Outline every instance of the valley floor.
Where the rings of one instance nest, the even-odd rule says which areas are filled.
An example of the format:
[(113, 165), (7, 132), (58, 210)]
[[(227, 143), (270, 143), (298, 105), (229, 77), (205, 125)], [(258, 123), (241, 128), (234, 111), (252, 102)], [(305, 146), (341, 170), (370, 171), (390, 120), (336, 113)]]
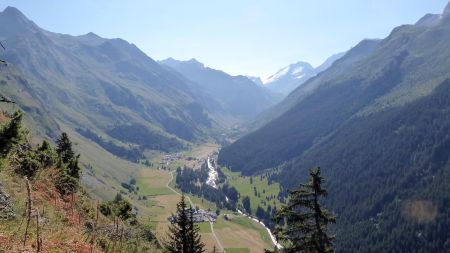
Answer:
[[(169, 222), (168, 217), (175, 212), (177, 203), (180, 199), (180, 192), (176, 189), (174, 179), (174, 172), (176, 167), (185, 165), (192, 167), (200, 166), (208, 157), (217, 151), (219, 147), (213, 144), (206, 144), (185, 153), (183, 157), (190, 157), (190, 159), (180, 159), (172, 162), (162, 169), (157, 162), (153, 168), (142, 168), (137, 177), (137, 186), (139, 186), (139, 195), (146, 196), (146, 200), (142, 199), (138, 201), (142, 207), (142, 217), (148, 217), (148, 221), (152, 226), (159, 241), (164, 241), (167, 235)], [(223, 249), (227, 252), (248, 252), (255, 253), (263, 252), (265, 248), (269, 249), (273, 247), (271, 241), (270, 237), (265, 228), (260, 224), (238, 213), (234, 213), (226, 210), (221, 210), (221, 214), (215, 223), (201, 223), (199, 224), (203, 242), (209, 252), (215, 246), (219, 249)], [(216, 209), (215, 204), (191, 195), (187, 195), (189, 202), (193, 205), (205, 210), (209, 209), (215, 211)], [(225, 214), (232, 219), (226, 220), (224, 217)]]

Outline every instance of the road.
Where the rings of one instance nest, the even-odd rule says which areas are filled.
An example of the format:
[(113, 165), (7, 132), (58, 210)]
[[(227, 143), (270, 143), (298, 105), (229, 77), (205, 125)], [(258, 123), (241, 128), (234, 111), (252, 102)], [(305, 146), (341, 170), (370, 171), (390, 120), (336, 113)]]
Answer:
[[(166, 187), (168, 188), (175, 193), (180, 196), (183, 194), (180, 193), (170, 186), (170, 184), (173, 180), (174, 179), (173, 174), (174, 171), (171, 171), (170, 173), (171, 179), (167, 182)], [(186, 196), (186, 198), (193, 209), (195, 207), (189, 196)]]

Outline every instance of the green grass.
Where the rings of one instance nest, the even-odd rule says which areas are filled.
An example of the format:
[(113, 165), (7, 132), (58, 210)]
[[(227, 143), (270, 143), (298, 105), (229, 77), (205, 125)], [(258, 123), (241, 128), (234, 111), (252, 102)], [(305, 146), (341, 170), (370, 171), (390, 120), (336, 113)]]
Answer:
[(200, 229), (200, 233), (211, 233), (211, 228), (209, 223), (207, 222), (204, 222), (196, 224), (198, 225)]
[(214, 212), (217, 208), (215, 203), (209, 201), (193, 195), (192, 194), (188, 194), (188, 195), (195, 206), (198, 206), (205, 210), (207, 210), (209, 209)]
[(170, 195), (174, 193), (169, 189), (166, 187), (157, 187), (157, 188), (149, 186), (149, 185), (144, 182), (142, 178), (138, 178), (137, 181), (137, 186), (139, 187), (139, 191), (138, 194), (142, 196), (149, 196), (166, 195)]
[[(252, 178), (253, 184), (250, 183), (250, 177), (246, 176), (242, 176), (240, 172), (233, 172), (225, 167), (221, 167), (222, 171), (227, 177), (227, 181), (229, 185), (233, 186), (237, 189), (240, 194), (240, 198), (241, 202), (246, 195), (250, 198), (251, 202), (251, 206), (253, 214), (254, 214), (258, 206), (260, 206), (264, 209), (266, 209), (269, 203), (272, 207), (281, 205), (276, 197), (277, 197), (280, 191), (280, 187), (278, 183), (273, 183), (269, 185), (267, 178), (258, 176), (253, 176)], [(275, 196), (272, 200), (268, 201), (266, 200), (266, 196)], [(260, 195), (261, 196), (255, 196), (254, 191), (254, 186)], [(264, 201), (267, 202), (265, 206)]]
[(250, 253), (250, 250), (247, 248), (226, 248), (225, 251), (227, 253)]
[(214, 223), (214, 227), (217, 229), (222, 229), (229, 226), (226, 224), (229, 223), (240, 225), (239, 226), (250, 230), (254, 230), (258, 232), (262, 240), (267, 243), (271, 244), (271, 240), (267, 232), (261, 225), (246, 217), (240, 216), (231, 216), (233, 217), (231, 220), (227, 221), (223, 218), (219, 218), (215, 224)]

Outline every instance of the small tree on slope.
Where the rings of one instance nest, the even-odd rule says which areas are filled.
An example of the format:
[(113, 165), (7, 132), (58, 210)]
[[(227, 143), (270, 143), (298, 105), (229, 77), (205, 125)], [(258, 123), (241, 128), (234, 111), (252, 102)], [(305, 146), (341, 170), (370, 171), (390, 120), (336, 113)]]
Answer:
[(68, 133), (63, 132), (57, 141), (57, 152), (60, 157), (61, 158), (63, 163), (67, 164), (73, 160), (75, 155), (72, 148), (72, 144), (67, 134)]

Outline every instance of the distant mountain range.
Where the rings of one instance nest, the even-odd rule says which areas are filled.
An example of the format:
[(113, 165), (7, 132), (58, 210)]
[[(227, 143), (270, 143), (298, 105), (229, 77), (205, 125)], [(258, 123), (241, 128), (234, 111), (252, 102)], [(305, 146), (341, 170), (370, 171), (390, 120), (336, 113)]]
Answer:
[(282, 101), (259, 118), (259, 128), (221, 150), (218, 161), (235, 171), (240, 171), (247, 175), (272, 174), (271, 179), (280, 182), (286, 192), (306, 180), (309, 168), (321, 165), (329, 195), (325, 205), (337, 215), (338, 221), (335, 228), (337, 252), (448, 252), (450, 234), (449, 203), (450, 195), (450, 82), (450, 3), (441, 15), (428, 14), (414, 25), (405, 25), (395, 28), (389, 36), (382, 40), (364, 40), (353, 48), (326, 70), (305, 82)]
[(192, 89), (200, 91), (208, 95), (202, 98), (206, 106), (211, 113), (219, 118), (227, 117), (229, 123), (232, 118), (231, 122), (238, 120), (246, 120), (254, 118), (258, 114), (272, 106), (281, 100), (280, 96), (259, 85), (255, 84), (252, 80), (244, 76), (232, 76), (222, 71), (206, 67), (201, 63), (194, 59), (187, 61), (181, 61), (170, 58), (159, 62), (163, 65), (167, 66), (172, 69), (181, 74), (184, 78), (188, 79)]
[(325, 70), (330, 67), (333, 63), (335, 61), (342, 57), (346, 53), (340, 53), (334, 55), (330, 57), (321, 65), (316, 68), (312, 67), (309, 63), (300, 61), (285, 67), (276, 72), (275, 74), (262, 81), (258, 78), (253, 78), (254, 82), (257, 83), (261, 82), (265, 86), (272, 91), (286, 96), (290, 93), (295, 89), (319, 73)]

